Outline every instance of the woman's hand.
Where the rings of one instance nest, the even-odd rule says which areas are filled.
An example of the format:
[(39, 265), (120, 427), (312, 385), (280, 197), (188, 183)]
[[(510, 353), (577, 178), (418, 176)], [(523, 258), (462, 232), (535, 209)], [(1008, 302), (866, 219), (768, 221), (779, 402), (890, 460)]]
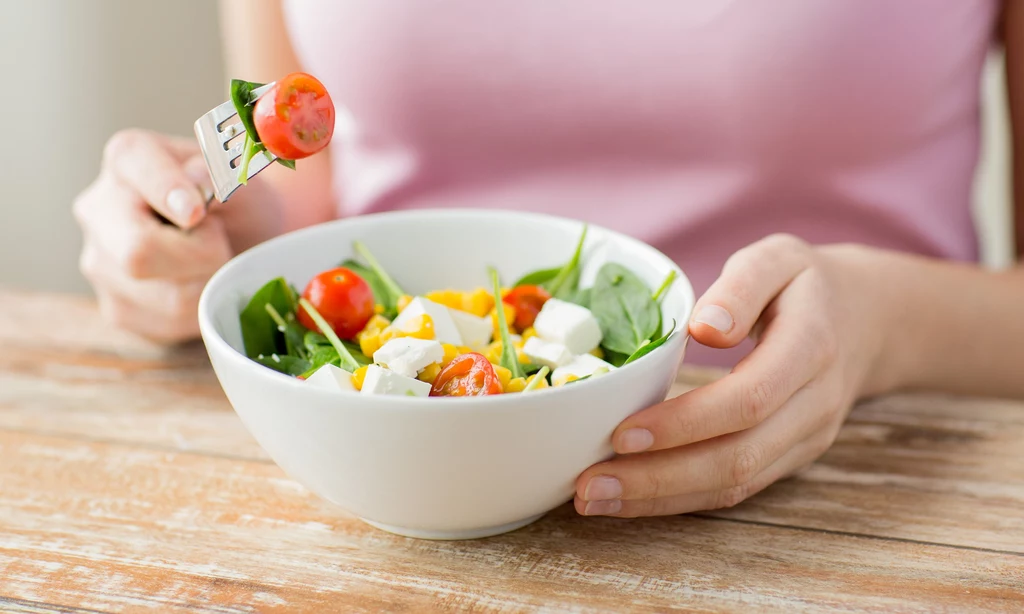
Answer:
[[(282, 231), (276, 197), (253, 182), (231, 200), (230, 207), (219, 208), (216, 204), (207, 212), (205, 194), (211, 193), (209, 176), (196, 141), (139, 130), (125, 130), (114, 135), (106, 145), (100, 176), (75, 199), (74, 213), (84, 232), (84, 246), (80, 261), (81, 270), (95, 288), (102, 314), (113, 323), (160, 342), (177, 342), (198, 336), (197, 301), (207, 279), (237, 251)], [(174, 224), (167, 224), (156, 217), (154, 210)]]
[(726, 264), (720, 277), (697, 303), (689, 332), (702, 344), (721, 348), (735, 346), (750, 334), (758, 346), (723, 379), (628, 417), (615, 431), (612, 441), (617, 457), (589, 468), (578, 478), (575, 505), (580, 514), (628, 517), (675, 514), (732, 506), (811, 463), (830, 447), (857, 396), (875, 391), (882, 385), (873, 371), (887, 328), (884, 301), (873, 293), (869, 275), (873, 260), (870, 249), (844, 246), (816, 248), (790, 236), (774, 235), (739, 251)]

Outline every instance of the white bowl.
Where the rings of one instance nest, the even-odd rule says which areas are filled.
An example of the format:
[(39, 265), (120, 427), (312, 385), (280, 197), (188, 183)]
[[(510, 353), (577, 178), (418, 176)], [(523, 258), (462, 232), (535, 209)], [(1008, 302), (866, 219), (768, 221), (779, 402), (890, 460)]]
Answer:
[(235, 257), (210, 279), (199, 302), (199, 323), (212, 364), (230, 402), (254, 438), (286, 473), (313, 491), (378, 528), (406, 536), (435, 539), (467, 539), (498, 534), (524, 526), (573, 497), (575, 479), (587, 467), (612, 455), (610, 436), (617, 424), (634, 412), (664, 399), (676, 375), (688, 340), (686, 327), (695, 298), (688, 280), (669, 258), (638, 240), (591, 225), (583, 257), (583, 286), (589, 285), (599, 265), (609, 260), (624, 264), (655, 289), (672, 268), (680, 275), (663, 299), (664, 322), (677, 321), (677, 331), (665, 345), (632, 364), (586, 382), (529, 393), (472, 398), (418, 398), (332, 392), (314, 388), (251, 361), (244, 355), (238, 316), (241, 308), (260, 285), (280, 275), (301, 289), (312, 276), (352, 255), (352, 240), (362, 240), (402, 287), (411, 294), (445, 288), (469, 289), (489, 285), (485, 267), (493, 264), (507, 283), (528, 271), (560, 265), (570, 257), (583, 226), (576, 221), (535, 214), (487, 210), (437, 210), (387, 213), (336, 221), (275, 238)]

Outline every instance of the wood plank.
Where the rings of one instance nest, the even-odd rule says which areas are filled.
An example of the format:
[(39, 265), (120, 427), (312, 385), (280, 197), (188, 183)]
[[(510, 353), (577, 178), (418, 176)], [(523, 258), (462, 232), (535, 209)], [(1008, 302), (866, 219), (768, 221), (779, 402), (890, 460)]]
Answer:
[(141, 610), (222, 612), (307, 610), (359, 612), (457, 610), (491, 612), (536, 611), (583, 612), (660, 611), (762, 611), (801, 612), (827, 609), (844, 612), (1004, 612), (1024, 609), (1024, 556), (691, 517), (674, 517), (633, 521), (580, 518), (564, 507), (533, 526), (509, 535), (472, 542), (427, 542), (400, 538), (370, 528), (321, 502), (270, 464), (53, 437), (0, 433), (0, 596), (30, 602), (108, 611)]

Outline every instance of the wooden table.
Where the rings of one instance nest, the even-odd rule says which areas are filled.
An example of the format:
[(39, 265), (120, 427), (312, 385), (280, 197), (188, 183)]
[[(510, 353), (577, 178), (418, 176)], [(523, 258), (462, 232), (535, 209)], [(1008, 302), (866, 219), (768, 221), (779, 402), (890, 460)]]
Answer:
[[(1024, 612), (1024, 403), (925, 396), (895, 397), (856, 407), (835, 446), (804, 475), (776, 485), (737, 508), (683, 516), (636, 520), (580, 518), (567, 506), (514, 534), (472, 542), (431, 542), (406, 539), (377, 531), (324, 502), (284, 475), (249, 436), (223, 397), (200, 344), (167, 351), (101, 324), (89, 299), (0, 291), (0, 611), (30, 612), (159, 611), (238, 612), (288, 610), (355, 612), (492, 611), (606, 612), (663, 611)], [(677, 393), (710, 375), (686, 370)]]

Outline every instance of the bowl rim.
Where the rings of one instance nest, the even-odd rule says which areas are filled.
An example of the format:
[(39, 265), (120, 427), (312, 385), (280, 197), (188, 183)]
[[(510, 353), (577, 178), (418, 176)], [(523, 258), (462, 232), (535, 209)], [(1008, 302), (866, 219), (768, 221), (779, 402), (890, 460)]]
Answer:
[[(335, 226), (372, 223), (382, 218), (411, 219), (455, 217), (478, 217), (485, 218), (518, 217), (544, 224), (580, 227), (584, 224), (626, 243), (656, 260), (660, 259), (675, 271), (677, 276), (670, 291), (682, 293), (690, 316), (695, 306), (695, 297), (691, 282), (680, 266), (659, 250), (640, 240), (600, 225), (550, 214), (504, 209), (431, 208), (384, 211), (337, 219), (284, 233), (242, 251), (219, 268), (203, 287), (198, 306), (198, 317), (201, 336), (208, 352), (217, 351), (228, 360), (257, 377), (270, 377), (272, 381), (301, 390), (303, 394), (338, 400), (349, 399), (379, 405), (372, 411), (403, 410), (414, 406), (418, 412), (427, 409), (476, 411), (481, 405), (496, 406), (522, 403), (521, 394), (505, 394), (468, 397), (414, 397), (394, 395), (364, 395), (357, 391), (335, 391), (303, 385), (302, 381), (256, 363), (230, 345), (213, 324), (211, 296), (232, 272), (255, 254), (273, 250), (280, 243), (292, 240), (297, 236), (333, 232)], [(629, 373), (649, 362), (656, 350), (631, 363), (618, 368), (579, 386), (549, 387), (530, 392), (530, 398), (547, 398), (553, 395), (572, 395), (574, 390), (591, 389), (596, 384), (621, 381), (623, 372)], [(681, 318), (673, 330), (673, 334), (661, 349), (667, 350), (670, 344), (685, 344), (689, 342), (688, 322)]]

